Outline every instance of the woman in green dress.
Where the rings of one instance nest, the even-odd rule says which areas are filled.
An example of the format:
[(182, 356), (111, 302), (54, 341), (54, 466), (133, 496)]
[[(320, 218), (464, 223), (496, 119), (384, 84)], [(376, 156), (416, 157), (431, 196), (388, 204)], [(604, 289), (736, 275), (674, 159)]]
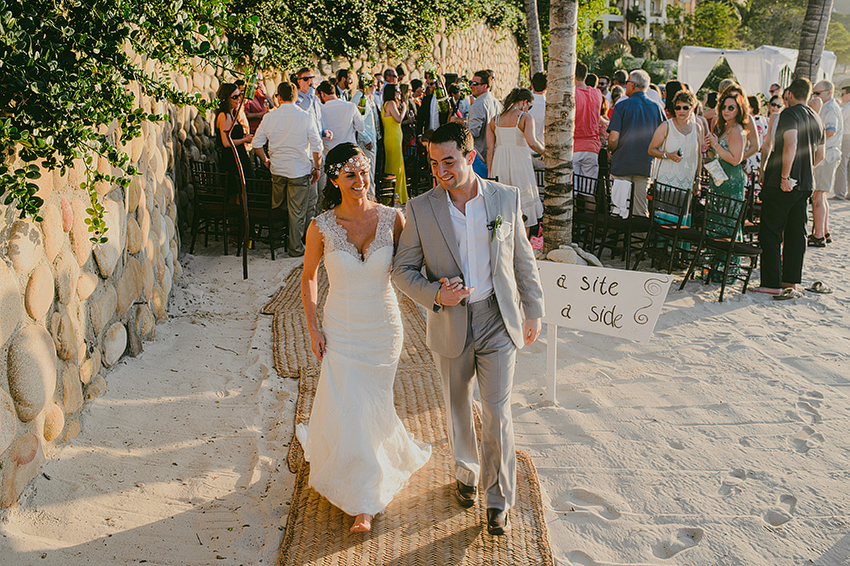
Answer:
[[(749, 121), (749, 107), (746, 99), (741, 92), (732, 91), (718, 103), (719, 108), (718, 119), (714, 131), (706, 136), (705, 143), (712, 149), (728, 179), (717, 185), (712, 176), (710, 187), (712, 193), (744, 200), (746, 179), (743, 165), (745, 148), (747, 139), (746, 129)], [(715, 269), (719, 269), (720, 273), (716, 273), (714, 279), (719, 282), (726, 256), (719, 255), (715, 263)], [(741, 233), (733, 234), (735, 226), (729, 226), (726, 235), (740, 239)], [(732, 259), (733, 265), (738, 265), (741, 259), (737, 256)], [(730, 274), (736, 273), (736, 267), (730, 268)]]
[[(384, 129), (384, 138), (385, 160), (384, 173), (395, 175), (396, 179), (395, 189), (399, 204), (404, 204), (408, 199), (402, 147), (403, 136), (401, 124), (407, 113), (407, 103), (403, 101), (400, 91), (396, 84), (388, 84), (384, 86), (383, 99), (383, 106), (381, 116)], [(388, 203), (391, 207), (394, 203)]]

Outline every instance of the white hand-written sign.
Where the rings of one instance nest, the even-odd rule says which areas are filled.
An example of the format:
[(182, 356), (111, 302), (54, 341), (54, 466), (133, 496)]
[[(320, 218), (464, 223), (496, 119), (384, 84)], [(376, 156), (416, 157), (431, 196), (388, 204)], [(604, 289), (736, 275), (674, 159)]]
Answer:
[(671, 275), (559, 263), (547, 261), (537, 261), (543, 287), (546, 312), (542, 322), (547, 324), (619, 337), (637, 341), (648, 341), (655, 326), (672, 280)]

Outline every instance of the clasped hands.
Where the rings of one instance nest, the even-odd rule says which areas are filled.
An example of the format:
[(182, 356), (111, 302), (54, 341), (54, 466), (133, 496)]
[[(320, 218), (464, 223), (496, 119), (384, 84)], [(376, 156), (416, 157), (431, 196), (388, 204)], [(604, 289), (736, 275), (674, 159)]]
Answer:
[(474, 287), (467, 287), (463, 285), (463, 281), (461, 277), (457, 276), (450, 279), (444, 277), (437, 280), (442, 284), (436, 295), (436, 302), (441, 306), (456, 306), (464, 299), (468, 298), (474, 290)]

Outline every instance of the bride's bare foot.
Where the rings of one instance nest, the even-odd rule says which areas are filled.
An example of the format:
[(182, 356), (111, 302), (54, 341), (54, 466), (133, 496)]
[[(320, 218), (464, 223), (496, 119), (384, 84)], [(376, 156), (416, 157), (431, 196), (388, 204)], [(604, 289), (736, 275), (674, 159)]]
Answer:
[(360, 514), (356, 516), (354, 523), (350, 529), (351, 532), (365, 532), (370, 531), (371, 527), (371, 521), (373, 517), (368, 514)]

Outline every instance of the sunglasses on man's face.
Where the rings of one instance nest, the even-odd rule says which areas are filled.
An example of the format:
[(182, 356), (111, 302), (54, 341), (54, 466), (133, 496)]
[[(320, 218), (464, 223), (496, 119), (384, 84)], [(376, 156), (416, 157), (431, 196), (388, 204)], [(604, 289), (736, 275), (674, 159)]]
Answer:
[(690, 111), (691, 107), (687, 105), (681, 106), (683, 105), (678, 105), (674, 107), (675, 111)]
[(314, 79), (316, 77), (312, 76), (304, 76), (306, 77), (301, 77), (297, 79), (300, 81), (310, 81)]
[(485, 84), (480, 82), (474, 81), (472, 81), (468, 84), (472, 87), (473, 86), (479, 86), (483, 84)]

